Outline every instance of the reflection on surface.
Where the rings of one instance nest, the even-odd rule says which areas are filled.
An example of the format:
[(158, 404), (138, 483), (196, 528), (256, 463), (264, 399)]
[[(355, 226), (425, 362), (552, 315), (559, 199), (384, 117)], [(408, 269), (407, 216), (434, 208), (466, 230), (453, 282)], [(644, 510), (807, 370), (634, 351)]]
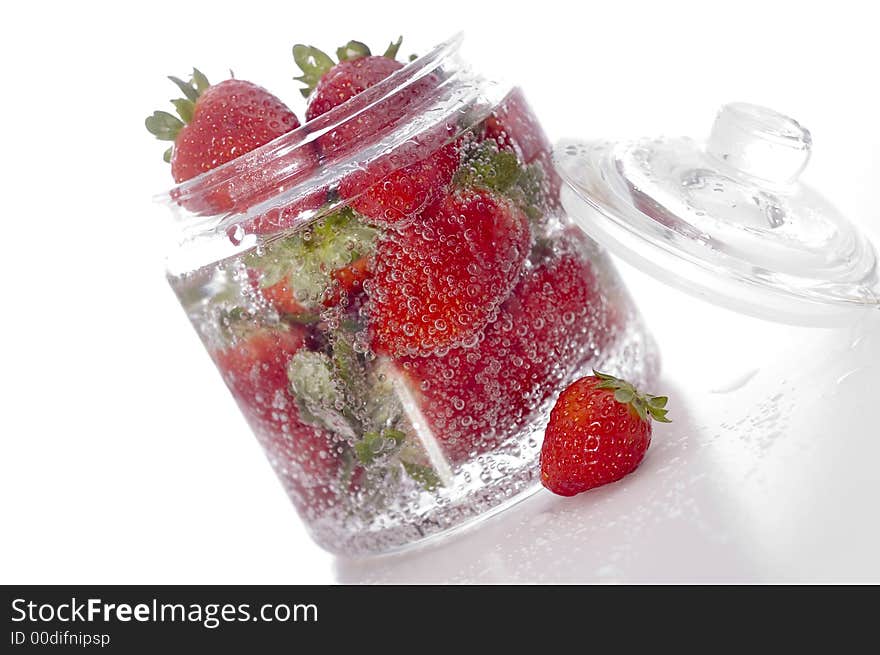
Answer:
[[(842, 330), (793, 330), (779, 343), (773, 361), (766, 360), (742, 383), (710, 387), (688, 374), (685, 353), (666, 350), (667, 376), (661, 390), (671, 396), (672, 425), (657, 425), (648, 457), (637, 472), (617, 483), (566, 500), (544, 491), (471, 530), (410, 553), (360, 560), (336, 560), (336, 574), (341, 583), (505, 583), (751, 581), (880, 581), (880, 564), (866, 567), (880, 548), (880, 530), (876, 508), (880, 430), (867, 414), (877, 405), (874, 390), (880, 382), (880, 315), (871, 314), (861, 324)], [(742, 362), (744, 372), (754, 371), (753, 362)]]

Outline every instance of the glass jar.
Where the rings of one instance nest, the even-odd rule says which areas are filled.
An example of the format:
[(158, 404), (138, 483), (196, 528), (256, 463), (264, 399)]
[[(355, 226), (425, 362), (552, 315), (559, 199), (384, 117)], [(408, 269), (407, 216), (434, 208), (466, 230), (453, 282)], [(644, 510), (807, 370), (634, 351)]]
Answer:
[(314, 539), (328, 551), (351, 555), (392, 551), (475, 521), (539, 488), (538, 461), (543, 432), (554, 399), (567, 384), (596, 368), (646, 386), (658, 375), (657, 352), (607, 255), (565, 215), (547, 138), (519, 88), (504, 88), (471, 71), (458, 56), (460, 37), (447, 42), (347, 102), (270, 143), (175, 188), (163, 197), (175, 215), (176, 245), (168, 260), (169, 281)]

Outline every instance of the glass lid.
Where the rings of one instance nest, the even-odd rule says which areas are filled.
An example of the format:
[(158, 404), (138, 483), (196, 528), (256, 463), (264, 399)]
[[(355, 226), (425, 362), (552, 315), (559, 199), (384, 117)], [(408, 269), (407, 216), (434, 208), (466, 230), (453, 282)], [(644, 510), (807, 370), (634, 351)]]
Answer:
[(705, 144), (689, 138), (644, 139), (628, 142), (562, 140), (554, 149), (554, 160), (563, 179), (562, 202), (568, 212), (586, 232), (616, 255), (665, 282), (710, 301), (752, 315), (783, 322), (811, 325), (831, 325), (849, 322), (868, 309), (880, 309), (880, 289), (875, 252), (869, 241), (821, 195), (797, 180), (810, 159), (811, 134), (796, 121), (774, 111), (752, 104), (734, 103), (722, 107)]

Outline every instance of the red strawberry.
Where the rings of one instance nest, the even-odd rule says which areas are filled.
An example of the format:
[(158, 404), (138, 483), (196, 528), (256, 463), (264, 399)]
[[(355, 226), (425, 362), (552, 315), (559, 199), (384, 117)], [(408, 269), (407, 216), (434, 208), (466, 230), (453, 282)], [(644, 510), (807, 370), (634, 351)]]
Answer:
[(261, 289), (264, 298), (274, 307), (276, 311), (282, 314), (287, 314), (298, 315), (306, 313), (307, 309), (297, 301), (294, 290), (291, 285), (289, 275), (278, 282), (267, 287)]
[[(459, 163), (459, 143), (451, 143), (440, 148), (427, 157), (408, 166), (394, 170), (381, 179), (382, 167), (375, 165), (348, 175), (340, 184), (340, 195), (344, 198), (351, 198), (350, 205), (371, 223), (390, 228), (402, 229), (424, 208), (447, 192)], [(367, 189), (358, 196), (362, 189)]]
[(216, 167), (262, 145), (299, 126), (299, 120), (281, 101), (264, 89), (247, 81), (231, 79), (210, 87), (201, 94), (195, 102), (191, 121), (182, 127), (176, 138), (171, 161), (172, 174), (177, 182), (187, 180), (200, 173)]
[(280, 153), (269, 153), (246, 162), (246, 170), (231, 180), (227, 187), (231, 205), (238, 211), (244, 211), (261, 202), (272, 200), (274, 206), (242, 222), (243, 232), (261, 235), (276, 234), (306, 223), (326, 201), (328, 196), (326, 187), (316, 187), (308, 180), (318, 167), (317, 149), (313, 141), (287, 149)]
[(307, 334), (303, 328), (295, 327), (291, 329), (255, 328), (231, 346), (215, 352), (215, 360), (225, 381), (246, 414), (261, 424), (279, 429), (284, 422), (279, 422), (278, 406), (285, 406), (288, 381), (286, 367), (288, 362), (304, 343)]
[(306, 337), (306, 329), (298, 327), (289, 329), (273, 328), (256, 328), (233, 345), (213, 353), (215, 363), (245, 416), (290, 490), (296, 491), (294, 496), (300, 506), (329, 502), (336, 492), (334, 484), (340, 469), (339, 451), (328, 433), (306, 424), (301, 420), (296, 402), (291, 392), (287, 372), (288, 361), (303, 347)]
[[(341, 61), (335, 65), (330, 57), (316, 48), (299, 45), (294, 47), (294, 57), (305, 73), (300, 79), (308, 85), (304, 92), (310, 98), (306, 118), (311, 121), (347, 102), (349, 119), (328, 129), (317, 141), (325, 159), (352, 154), (366, 142), (377, 140), (406, 120), (420, 105), (429, 101), (438, 81), (437, 76), (429, 75), (395, 90), (386, 98), (355, 98), (404, 66), (394, 59), (400, 43), (399, 39), (381, 56), (373, 56), (364, 44), (351, 42), (337, 51)], [(445, 144), (456, 129), (443, 123), (412, 137), (392, 151), (381, 154), (340, 181), (339, 196), (371, 222), (388, 227), (401, 227), (406, 221), (447, 190), (458, 163), (458, 147)], [(312, 124), (312, 129), (319, 130), (326, 126)]]
[(525, 98), (521, 89), (515, 88), (508, 94), (483, 123), (483, 136), (496, 142), (499, 148), (515, 152), (521, 161), (527, 165), (535, 163), (541, 165), (547, 184), (547, 194), (551, 200), (550, 205), (556, 206), (561, 183), (552, 161), (552, 147), (539, 122)]
[(551, 150), (551, 144), (525, 98), (521, 89), (515, 88), (496, 106), (492, 113), (484, 122), (484, 136), (496, 141), (499, 148), (515, 150), (522, 160), (528, 165), (542, 154)]
[(305, 120), (309, 121), (323, 114), (376, 84), (403, 67), (402, 63), (385, 56), (363, 56), (355, 59), (340, 61), (323, 75), (309, 98)]
[[(314, 129), (327, 131), (317, 139), (324, 158), (352, 153), (361, 147), (364, 141), (375, 138), (402, 120), (410, 106), (436, 84), (436, 80), (424, 78), (396, 91), (388, 97), (360, 97), (363, 92), (385, 80), (390, 75), (404, 67), (395, 59), (399, 42), (391, 45), (383, 56), (373, 56), (364, 44), (353, 41), (337, 50), (339, 63), (335, 63), (328, 55), (316, 48), (299, 44), (293, 47), (294, 58), (304, 74), (297, 78), (307, 86), (301, 92), (310, 99), (305, 117)], [(315, 121), (320, 117), (347, 102), (345, 114), (334, 113), (327, 121)]]
[(361, 257), (348, 266), (336, 270), (330, 275), (334, 283), (328, 290), (322, 302), (327, 307), (337, 306), (344, 298), (348, 298), (359, 293), (363, 288), (363, 284), (371, 275), (369, 257)]
[(594, 357), (594, 344), (606, 328), (596, 277), (590, 262), (573, 253), (551, 254), (534, 268), (526, 271), (494, 322), (486, 328), (482, 338), (474, 347), (453, 349), (441, 356), (402, 358), (399, 363), (421, 394), (423, 412), (454, 463), (465, 460), (470, 454), (486, 452), (535, 415), (534, 413)]
[[(190, 83), (171, 77), (186, 97), (172, 101), (180, 117), (159, 110), (146, 119), (146, 128), (159, 139), (173, 141), (174, 145), (166, 152), (175, 182), (181, 183), (203, 175), (200, 183), (174, 193), (175, 200), (191, 211), (202, 213), (219, 213), (244, 210), (307, 178), (318, 163), (313, 144), (291, 149), (282, 155), (266, 156), (265, 161), (247, 158), (238, 169), (218, 171), (216, 175), (208, 174), (222, 165), (238, 158), (299, 127), (298, 118), (279, 99), (261, 87), (247, 81), (230, 79), (212, 86), (202, 73), (195, 69)], [(304, 198), (293, 199), (282, 208), (289, 225), (291, 212), (317, 208), (323, 203), (325, 194), (311, 192)], [(285, 226), (279, 217), (267, 215), (252, 219), (245, 231), (266, 233)]]
[(244, 80), (230, 79), (212, 86), (201, 72), (194, 68), (190, 83), (171, 77), (186, 97), (173, 101), (181, 119), (166, 112), (157, 111), (146, 120), (147, 129), (160, 139), (173, 141), (174, 145), (165, 156), (170, 159), (172, 174), (176, 182), (182, 182), (215, 168), (298, 127), (299, 120), (279, 99), (261, 87)]
[[(508, 413), (508, 425), (516, 423), (545, 402), (595, 355), (596, 343), (603, 337), (607, 326), (598, 283), (593, 265), (581, 255), (568, 252), (560, 255), (554, 255), (534, 268), (521, 282), (504, 308), (503, 317), (508, 320), (512, 330), (513, 360), (518, 392), (509, 402), (519, 411)], [(487, 333), (487, 343), (499, 342), (496, 335)]]
[(312, 222), (304, 229), (280, 239), (272, 240), (261, 249), (252, 251), (244, 257), (254, 288), (262, 290), (263, 296), (280, 312), (286, 314), (301, 314), (305, 308), (317, 320), (322, 305), (329, 307), (343, 303), (349, 306), (356, 296), (362, 295), (363, 283), (370, 275), (378, 230), (363, 223), (355, 212), (346, 207)]
[(530, 247), (530, 231), (527, 217), (510, 202), (485, 192), (474, 192), (467, 194), (450, 194), (426, 209), (420, 220), (403, 233), (387, 235), (378, 245), (374, 267), (374, 276), (367, 289), (371, 307), (370, 322), (374, 349), (395, 356), (424, 355), (472, 342), (494, 316), (514, 285)]
[[(349, 300), (360, 293), (363, 288), (363, 282), (371, 276), (369, 257), (361, 257), (347, 266), (335, 270), (329, 275), (332, 281), (321, 302), (324, 307), (336, 307), (344, 298)], [(287, 276), (275, 284), (261, 288), (261, 292), (265, 299), (281, 314), (302, 315), (310, 311), (296, 299), (296, 291), (291, 284), (290, 277)]]
[(618, 480), (636, 469), (641, 462), (650, 444), (652, 431), (651, 421), (670, 422), (666, 417), (667, 398), (641, 394), (630, 383), (594, 371), (595, 375), (583, 378), (570, 385), (560, 396), (551, 413), (541, 452), (541, 479), (544, 486), (556, 494), (570, 496)]

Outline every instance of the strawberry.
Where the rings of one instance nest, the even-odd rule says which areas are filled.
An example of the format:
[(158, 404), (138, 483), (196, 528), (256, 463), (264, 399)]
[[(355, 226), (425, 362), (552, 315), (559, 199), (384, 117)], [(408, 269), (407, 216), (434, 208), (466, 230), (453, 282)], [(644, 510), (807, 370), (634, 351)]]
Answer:
[(180, 183), (219, 166), (274, 139), (298, 127), (299, 122), (295, 114), (273, 95), (261, 87), (245, 80), (229, 79), (212, 86), (200, 71), (193, 69), (192, 80), (188, 83), (175, 77), (169, 77), (180, 89), (186, 97), (172, 101), (180, 117), (158, 110), (145, 120), (147, 129), (159, 139), (173, 141), (174, 145), (166, 151), (165, 156), (170, 163), (175, 182)]
[(261, 289), (263, 296), (280, 314), (297, 315), (303, 315), (309, 310), (301, 304), (296, 298), (294, 289), (289, 275), (280, 280)]
[[(508, 425), (515, 424), (542, 405), (595, 355), (596, 342), (601, 339), (606, 327), (599, 286), (593, 266), (581, 255), (569, 252), (551, 256), (531, 270), (523, 279), (504, 308), (502, 315), (511, 331), (513, 369), (512, 374), (517, 392), (510, 400), (510, 407), (516, 409), (508, 414)], [(486, 340), (491, 345), (504, 339), (497, 334), (504, 326), (500, 325)]]
[[(566, 368), (562, 363), (578, 368), (597, 355), (605, 352), (619, 339), (628, 318), (631, 302), (615, 279), (608, 275), (610, 261), (579, 228), (569, 227), (551, 236), (552, 241), (539, 242), (532, 254), (533, 267), (520, 283), (504, 307), (512, 322), (522, 331), (522, 326), (528, 326), (528, 332), (519, 345), (519, 355), (529, 362), (533, 375), (552, 389), (564, 380)], [(553, 384), (547, 384), (552, 377), (557, 381)]]
[(252, 328), (231, 345), (214, 352), (213, 358), (225, 381), (251, 426), (260, 439), (273, 465), (281, 471), (288, 487), (297, 491), (294, 495), (303, 506), (317, 502), (327, 503), (333, 497), (335, 481), (340, 469), (339, 450), (329, 433), (307, 424), (301, 418), (299, 408), (290, 388), (287, 369), (292, 358), (299, 352), (303, 352), (307, 333), (300, 325), (289, 329), (261, 327)]
[(374, 56), (366, 45), (357, 41), (351, 41), (336, 50), (338, 64), (331, 57), (316, 47), (297, 44), (293, 46), (293, 58), (304, 74), (295, 78), (306, 86), (300, 92), (309, 100), (305, 120), (310, 121), (342, 104), (376, 84), (404, 66), (396, 59), (403, 37), (390, 44), (382, 56)]
[(355, 59), (341, 61), (323, 75), (309, 99), (306, 115), (306, 121), (314, 119), (376, 84), (403, 67), (402, 63), (385, 56), (363, 56)]
[(372, 224), (387, 228), (402, 229), (429, 204), (447, 192), (459, 162), (459, 143), (450, 143), (436, 150), (426, 158), (404, 167), (393, 170), (383, 178), (382, 166), (374, 164), (349, 175), (341, 181), (339, 190), (341, 197), (350, 198), (349, 204)]
[(331, 286), (325, 293), (322, 302), (325, 307), (332, 307), (338, 305), (343, 301), (359, 294), (363, 287), (363, 283), (372, 276), (369, 257), (360, 257), (348, 266), (339, 268), (331, 273), (332, 282)]
[(495, 107), (492, 113), (484, 122), (484, 137), (494, 140), (500, 148), (514, 150), (526, 164), (531, 163), (543, 153), (552, 151), (551, 144), (526, 100), (520, 88), (515, 88)]
[(481, 339), (473, 347), (452, 349), (444, 355), (401, 358), (398, 362), (421, 395), (422, 410), (453, 463), (467, 459), (470, 453), (483, 453), (497, 446), (499, 442), (532, 417), (559, 388), (570, 381), (593, 356), (594, 343), (604, 331), (605, 324), (596, 275), (590, 263), (577, 254), (563, 250), (561, 254), (553, 253), (525, 272), (495, 321), (488, 325)]
[(304, 184), (305, 188), (302, 192), (282, 199), (269, 209), (243, 221), (241, 225), (245, 234), (272, 235), (305, 224), (328, 199), (328, 189), (324, 187), (311, 188), (307, 180), (317, 167), (317, 154), (313, 143), (307, 143), (262, 163), (258, 161), (245, 173), (234, 180), (229, 186), (232, 205), (241, 212), (260, 202), (275, 198), (289, 188)]
[[(329, 285), (323, 295), (321, 302), (324, 307), (335, 307), (344, 301), (348, 302), (360, 293), (363, 288), (363, 282), (371, 277), (370, 262), (367, 257), (361, 257), (348, 266), (344, 266), (331, 272)], [(289, 274), (277, 282), (261, 288), (258, 279), (255, 285), (273, 308), (281, 314), (304, 319), (313, 314), (309, 309), (297, 300), (296, 290)]]
[(552, 146), (523, 94), (521, 89), (515, 88), (504, 98), (483, 123), (483, 138), (493, 140), (500, 149), (514, 152), (525, 165), (538, 165), (544, 174), (548, 207), (556, 207), (561, 181), (552, 162)]
[[(411, 102), (427, 90), (432, 82), (421, 80), (387, 98), (359, 98), (361, 94), (404, 66), (395, 59), (400, 42), (390, 45), (383, 56), (373, 56), (367, 46), (354, 40), (337, 50), (339, 62), (335, 63), (331, 57), (317, 48), (298, 44), (293, 47), (294, 60), (303, 71), (303, 75), (296, 78), (307, 86), (301, 91), (309, 100), (305, 118), (318, 130), (325, 128), (325, 122), (331, 127), (316, 140), (325, 159), (335, 156), (352, 154), (368, 140), (375, 138), (401, 120)], [(315, 121), (345, 102), (349, 110), (345, 115), (335, 112), (326, 121)]]
[[(210, 214), (244, 210), (307, 178), (317, 166), (317, 156), (312, 143), (291, 149), (281, 155), (247, 159), (238, 170), (211, 173), (219, 167), (299, 127), (299, 121), (293, 112), (276, 97), (261, 87), (245, 80), (229, 79), (212, 86), (200, 71), (194, 69), (189, 83), (175, 77), (169, 77), (185, 95), (172, 101), (180, 118), (163, 111), (155, 111), (145, 122), (147, 129), (159, 139), (175, 142), (165, 153), (175, 182), (180, 183), (203, 175), (201, 182), (190, 189), (174, 191), (173, 197), (190, 211)], [(313, 191), (302, 198), (296, 198), (269, 213), (250, 219), (244, 226), (246, 232), (267, 233), (290, 226), (293, 215), (319, 207), (324, 201), (327, 192)]]
[(271, 431), (280, 430), (283, 424), (277, 411), (279, 405), (285, 405), (287, 378), (286, 366), (291, 357), (303, 346), (306, 336), (304, 328), (276, 329), (257, 327), (240, 337), (231, 345), (214, 353), (214, 359), (225, 381), (247, 416), (261, 426), (271, 428)]
[[(458, 164), (458, 147), (447, 143), (456, 129), (443, 123), (413, 137), (390, 153), (384, 153), (344, 178), (339, 184), (339, 195), (370, 222), (381, 226), (399, 228), (448, 188)], [(305, 73), (299, 79), (308, 86), (302, 92), (310, 98), (306, 116), (309, 122), (349, 101), (402, 68), (403, 64), (394, 59), (401, 42), (400, 38), (381, 56), (374, 56), (364, 44), (352, 41), (338, 50), (339, 63), (335, 63), (328, 55), (311, 46), (296, 45), (293, 56)], [(366, 100), (350, 107), (352, 118), (334, 126), (317, 140), (324, 159), (347, 154), (394, 128), (412, 112), (416, 104), (426, 102), (438, 81), (435, 75), (427, 75), (371, 105)]]
[(554, 493), (565, 496), (572, 496), (595, 487), (616, 481), (635, 470), (641, 462), (651, 442), (652, 420), (667, 422), (666, 397), (640, 393), (628, 382), (594, 371), (594, 375), (579, 379), (563, 391), (551, 413), (541, 452), (541, 479), (544, 486)]
[(465, 194), (449, 194), (425, 210), (418, 222), (400, 234), (387, 233), (377, 246), (373, 277), (367, 289), (370, 302), (370, 325), (374, 350), (395, 356), (431, 354), (473, 341), (494, 316), (514, 285), (530, 248), (530, 231), (527, 217), (512, 203), (486, 192), (479, 191)]

